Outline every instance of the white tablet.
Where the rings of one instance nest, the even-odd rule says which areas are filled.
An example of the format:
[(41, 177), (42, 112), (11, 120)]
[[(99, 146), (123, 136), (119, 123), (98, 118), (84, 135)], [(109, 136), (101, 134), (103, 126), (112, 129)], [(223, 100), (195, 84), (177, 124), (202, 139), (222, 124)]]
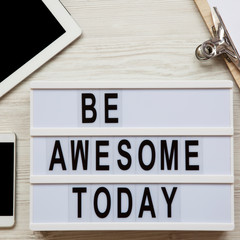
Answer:
[(59, 0), (22, 0), (20, 1), (4, 1), (1, 4), (2, 13), (6, 13), (0, 15), (1, 25), (1, 35), (0, 46), (1, 50), (0, 85), (0, 97), (2, 96), (52, 57), (64, 48), (81, 34), (81, 30), (75, 22), (69, 13), (64, 7)]

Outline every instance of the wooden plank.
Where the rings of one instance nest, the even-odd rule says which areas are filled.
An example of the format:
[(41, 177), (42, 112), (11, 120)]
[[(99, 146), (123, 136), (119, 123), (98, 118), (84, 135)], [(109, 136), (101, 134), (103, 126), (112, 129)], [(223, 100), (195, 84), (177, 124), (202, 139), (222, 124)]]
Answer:
[(235, 198), (235, 216), (236, 226), (235, 231), (225, 233), (218, 231), (214, 232), (204, 231), (195, 232), (189, 231), (72, 231), (33, 232), (29, 229), (30, 175), (30, 101), (30, 83), (34, 81), (102, 81), (127, 81), (132, 80), (136, 81), (145, 80), (153, 81), (170, 80), (211, 80), (216, 81), (229, 79), (230, 76), (223, 63), (202, 65), (194, 58), (194, 49), (198, 43), (200, 37), (207, 36), (207, 30), (203, 26), (194, 2), (186, 0), (173, 0), (169, 1), (161, 0), (100, 0), (93, 0), (89, 1), (83, 0), (61, 0), (65, 6), (83, 30), (83, 36), (34, 73), (10, 92), (0, 99), (0, 131), (12, 130), (17, 134), (17, 147), (16, 224), (12, 229), (1, 229), (0, 239), (29, 240), (66, 240), (116, 240), (164, 240), (168, 239), (191, 240), (214, 240), (218, 239), (231, 240), (239, 240), (240, 232), (240, 147), (240, 95), (235, 83), (233, 92), (234, 106), (234, 128), (235, 134), (234, 138)]

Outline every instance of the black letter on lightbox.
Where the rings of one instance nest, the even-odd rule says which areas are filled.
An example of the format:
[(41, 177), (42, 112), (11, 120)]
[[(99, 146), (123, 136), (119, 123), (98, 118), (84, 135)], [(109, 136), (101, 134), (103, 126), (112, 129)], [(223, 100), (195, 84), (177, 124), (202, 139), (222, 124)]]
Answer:
[[(152, 169), (154, 165), (155, 161), (156, 154), (154, 145), (153, 144), (150, 140), (144, 140), (140, 145), (138, 153), (139, 163), (142, 169), (148, 171)], [(143, 158), (142, 153), (143, 155), (143, 150), (145, 146), (149, 146), (151, 150), (151, 160), (149, 164), (147, 165), (143, 162)]]
[(109, 99), (114, 98), (118, 98), (118, 94), (116, 93), (111, 93), (107, 94), (106, 92), (105, 97), (105, 123), (118, 123), (118, 118), (110, 118), (109, 115), (109, 111), (112, 110), (117, 110), (117, 105), (110, 105), (109, 103)]
[(186, 170), (191, 171), (198, 171), (199, 169), (199, 165), (190, 165), (190, 157), (196, 157), (194, 158), (198, 157), (198, 152), (189, 152), (189, 146), (198, 146), (198, 140), (189, 140), (191, 141), (187, 141), (185, 142), (185, 146), (186, 162)]
[(168, 218), (171, 218), (172, 216), (172, 210), (171, 208), (174, 196), (175, 196), (177, 189), (177, 187), (173, 187), (172, 193), (171, 194), (169, 198), (167, 191), (165, 187), (161, 187), (163, 193), (168, 206)]
[[(145, 187), (142, 200), (140, 209), (138, 217), (141, 218), (143, 217), (143, 212), (146, 211), (150, 211), (151, 213), (152, 218), (156, 218), (156, 216), (152, 200), (150, 192), (149, 187)], [(146, 200), (148, 200), (148, 205), (146, 204)]]
[(101, 171), (108, 171), (109, 169), (109, 165), (101, 165), (100, 162), (100, 158), (107, 158), (108, 156), (108, 152), (100, 152), (100, 146), (107, 146), (109, 145), (109, 141), (96, 141), (96, 170)]
[(79, 156), (79, 152), (81, 153), (81, 157), (82, 161), (83, 170), (87, 170), (88, 166), (88, 162), (89, 144), (89, 140), (86, 140), (85, 143), (85, 151), (83, 148), (83, 142), (84, 141), (80, 140), (77, 141), (76, 152), (75, 151), (75, 141), (73, 140), (71, 140), (71, 148), (72, 164), (72, 168), (73, 170), (77, 170), (78, 160)]
[[(61, 164), (62, 168), (62, 170), (66, 170), (66, 167), (63, 154), (60, 142), (59, 140), (56, 140), (55, 143), (52, 156), (51, 159), (50, 168), (49, 166), (49, 171), (52, 171), (54, 167), (54, 164)], [(56, 157), (57, 153), (59, 154), (59, 158)]]
[(72, 191), (73, 193), (77, 193), (78, 195), (78, 218), (81, 218), (82, 216), (82, 209), (81, 211), (82, 207), (82, 193), (86, 193), (87, 192), (87, 188), (85, 186), (84, 188), (82, 187), (78, 188), (80, 187), (75, 187), (71, 189), (73, 190)]
[[(127, 188), (123, 188), (119, 187), (118, 189), (117, 196), (118, 202), (117, 200), (118, 204), (118, 218), (125, 218), (129, 217), (130, 213), (131, 215), (132, 209), (132, 205), (133, 207), (132, 200), (132, 195), (129, 189)], [(126, 194), (128, 198), (128, 208), (124, 213), (122, 210), (122, 194)]]
[[(96, 215), (100, 218), (106, 218), (108, 215), (110, 211), (111, 205), (111, 200), (109, 191), (104, 187), (99, 187), (101, 188), (98, 188), (94, 196), (94, 208)], [(104, 212), (100, 212), (98, 206), (98, 198), (101, 193), (104, 193), (107, 199), (107, 201), (106, 210)]]
[[(87, 94), (82, 94), (82, 123), (92, 123), (96, 121), (97, 116), (97, 112), (95, 108), (94, 107), (96, 103), (96, 99), (94, 95), (90, 93), (85, 93)], [(87, 111), (91, 111), (92, 113), (92, 117), (87, 117), (86, 114)], [(91, 104), (87, 105), (86, 100), (87, 99), (91, 99)]]
[(167, 145), (167, 141), (165, 140), (161, 140), (161, 170), (164, 170), (165, 168), (164, 163), (165, 157), (166, 155), (167, 170), (171, 170), (172, 169), (173, 161), (173, 157), (174, 159), (174, 170), (178, 170), (178, 140), (174, 140), (173, 139), (170, 153), (170, 157), (169, 154)]
[(125, 139), (123, 140), (121, 140), (118, 145), (118, 150), (119, 154), (127, 159), (127, 163), (125, 164), (124, 165), (120, 159), (118, 160), (117, 161), (119, 168), (124, 171), (128, 170), (131, 166), (132, 161), (131, 156), (128, 152), (123, 150), (122, 147), (124, 145), (129, 149), (131, 149), (131, 145), (129, 141)]

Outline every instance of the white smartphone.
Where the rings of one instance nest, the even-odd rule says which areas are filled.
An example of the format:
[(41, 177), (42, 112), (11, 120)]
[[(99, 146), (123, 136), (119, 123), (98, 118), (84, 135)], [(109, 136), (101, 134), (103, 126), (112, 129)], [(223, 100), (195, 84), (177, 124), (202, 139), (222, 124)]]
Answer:
[(12, 227), (15, 222), (15, 172), (16, 166), (15, 162), (16, 154), (16, 137), (14, 133), (0, 133), (0, 190), (1, 188), (0, 195), (0, 227)]

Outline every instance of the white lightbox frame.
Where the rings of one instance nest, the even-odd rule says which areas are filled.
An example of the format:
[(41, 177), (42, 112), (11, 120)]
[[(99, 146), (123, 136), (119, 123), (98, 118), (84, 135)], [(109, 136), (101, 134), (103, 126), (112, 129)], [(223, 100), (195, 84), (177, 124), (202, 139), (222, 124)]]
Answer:
[[(124, 82), (33, 82), (31, 88), (31, 127), (30, 131), (31, 139), (31, 161), (30, 180), (31, 184), (30, 215), (30, 228), (37, 231), (42, 230), (46, 231), (57, 230), (197, 230), (228, 231), (234, 229), (234, 193), (233, 142), (233, 96), (232, 89), (233, 85), (231, 81), (187, 81), (137, 82), (129, 82)], [(111, 223), (107, 222), (91, 223), (33, 223), (32, 220), (33, 198), (32, 189), (34, 184), (62, 184), (83, 183), (89, 184), (94, 183), (131, 183), (135, 184), (140, 183), (187, 183), (206, 184), (210, 183), (219, 184), (227, 184), (231, 185), (231, 222), (227, 223), (181, 223), (177, 222), (171, 223), (156, 222), (152, 223), (140, 222), (141, 223), (125, 222), (120, 222)], [(142, 175), (85, 175), (81, 176), (71, 175), (56, 175), (52, 176), (46, 175), (33, 175), (33, 137), (43, 137), (65, 136), (122, 136), (229, 136), (231, 139), (231, 175), (207, 175), (202, 176), (198, 175), (144, 175), (144, 180)], [(230, 89), (230, 127), (189, 128), (187, 127), (181, 128), (120, 128), (122, 127), (104, 128), (99, 127), (91, 128), (34, 128), (33, 125), (33, 94), (34, 90), (40, 90), (53, 89), (85, 89), (95, 90), (110, 89), (120, 90), (129, 89), (195, 89)]]

